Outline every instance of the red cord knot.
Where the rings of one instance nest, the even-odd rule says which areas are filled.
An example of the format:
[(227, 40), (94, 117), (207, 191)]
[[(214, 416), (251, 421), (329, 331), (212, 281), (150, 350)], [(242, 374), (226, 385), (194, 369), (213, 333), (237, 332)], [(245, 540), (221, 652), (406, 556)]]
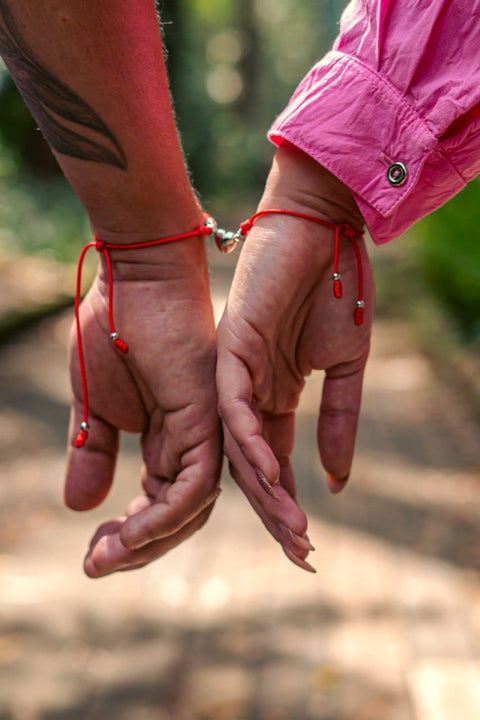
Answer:
[(197, 233), (198, 235), (203, 236), (211, 235), (212, 233), (212, 228), (208, 226), (204, 225), (203, 225), (198, 228)]
[(104, 252), (104, 251), (106, 247), (106, 242), (96, 236), (94, 236), (95, 246), (95, 250), (98, 252)]
[(85, 421), (81, 423), (81, 428), (75, 440), (74, 444), (76, 448), (80, 448), (84, 446), (88, 437), (88, 433), (89, 425)]
[(343, 294), (343, 286), (340, 273), (334, 272), (332, 276), (333, 282), (333, 293), (335, 298), (338, 299), (342, 298)]
[(110, 333), (110, 338), (113, 342), (115, 346), (118, 350), (124, 354), (128, 354), (128, 344), (119, 338), (118, 334), (115, 332)]
[(359, 234), (352, 226), (347, 223), (342, 223), (339, 227), (339, 232), (346, 237), (351, 240), (359, 236)]
[(252, 228), (254, 223), (250, 219), (245, 221), (240, 224), (240, 233), (242, 236), (246, 236), (250, 231)]
[(358, 300), (357, 302), (355, 311), (354, 316), (355, 326), (359, 326), (363, 325), (364, 321), (364, 312), (365, 314), (364, 301), (362, 300)]

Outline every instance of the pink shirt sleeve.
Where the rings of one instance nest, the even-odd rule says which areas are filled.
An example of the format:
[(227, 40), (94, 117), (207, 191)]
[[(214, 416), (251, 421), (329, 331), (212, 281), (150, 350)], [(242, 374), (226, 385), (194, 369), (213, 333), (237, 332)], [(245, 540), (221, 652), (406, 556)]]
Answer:
[(277, 144), (287, 140), (307, 153), (351, 188), (374, 241), (379, 244), (395, 239), (412, 224), (444, 203), (480, 172), (480, 0), (352, 0), (342, 15), (340, 32), (332, 51), (313, 67), (297, 88), (287, 107), (274, 122), (268, 136)]

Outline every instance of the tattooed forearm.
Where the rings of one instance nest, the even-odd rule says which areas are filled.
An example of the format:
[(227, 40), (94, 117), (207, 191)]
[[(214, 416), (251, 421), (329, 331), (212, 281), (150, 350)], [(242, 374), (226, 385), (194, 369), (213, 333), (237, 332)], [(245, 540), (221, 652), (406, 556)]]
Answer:
[(65, 155), (89, 161), (106, 164), (126, 170), (127, 164), (125, 153), (113, 133), (95, 111), (78, 95), (43, 66), (22, 37), (12, 15), (8, 0), (0, 0), (0, 52), (28, 106), (46, 139), (54, 150)]

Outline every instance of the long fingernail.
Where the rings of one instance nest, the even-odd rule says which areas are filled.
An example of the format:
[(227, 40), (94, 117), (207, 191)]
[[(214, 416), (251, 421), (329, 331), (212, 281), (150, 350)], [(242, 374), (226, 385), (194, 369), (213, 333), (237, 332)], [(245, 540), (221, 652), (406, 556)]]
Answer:
[(266, 493), (271, 497), (278, 502), (280, 502), (280, 499), (274, 491), (271, 485), (266, 478), (262, 472), (262, 471), (257, 468), (255, 470), (257, 479), (259, 483)]
[(305, 560), (297, 556), (290, 547), (283, 545), (283, 549), (288, 558), (296, 565), (301, 568), (313, 574), (317, 573), (316, 569)]
[(339, 493), (345, 486), (349, 478), (349, 474), (348, 474), (342, 478), (338, 478), (331, 474), (327, 472), (327, 480), (330, 491), (334, 494)]
[(289, 528), (287, 528), (288, 533), (295, 544), (299, 547), (306, 550), (311, 551), (315, 551), (315, 547), (311, 543), (306, 533), (303, 537), (295, 533)]

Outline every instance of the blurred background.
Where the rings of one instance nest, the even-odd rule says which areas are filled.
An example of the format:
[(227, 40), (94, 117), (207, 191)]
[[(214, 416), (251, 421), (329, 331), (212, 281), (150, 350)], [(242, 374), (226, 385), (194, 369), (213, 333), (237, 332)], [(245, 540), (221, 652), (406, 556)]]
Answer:
[[(216, 720), (477, 720), (480, 715), (480, 245), (478, 237), (480, 182), (473, 182), (457, 197), (392, 245), (372, 250), (378, 290), (377, 315), (354, 470), (349, 488), (338, 499), (328, 496), (315, 448), (315, 423), (322, 377), (311, 377), (301, 402), (294, 459), (301, 502), (309, 514), (316, 577), (291, 567), (225, 474), (224, 492), (206, 529), (163, 559), (141, 571), (94, 582), (81, 575), (82, 557), (94, 528), (103, 518), (120, 513), (136, 488), (138, 473), (136, 439), (125, 438), (116, 486), (104, 508), (78, 517), (61, 506), (61, 491), (69, 395), (65, 361), (65, 342), (70, 322), (76, 258), (89, 235), (85, 214), (61, 173), (3, 66), (0, 84), (0, 720)], [(331, 46), (344, 3), (339, 0), (186, 0), (160, 2), (175, 109), (189, 167), (204, 204), (226, 226), (236, 227), (256, 206), (274, 150), (264, 137), (271, 122), (311, 64)], [(236, 259), (211, 254), (211, 280), (216, 315), (220, 315)]]

